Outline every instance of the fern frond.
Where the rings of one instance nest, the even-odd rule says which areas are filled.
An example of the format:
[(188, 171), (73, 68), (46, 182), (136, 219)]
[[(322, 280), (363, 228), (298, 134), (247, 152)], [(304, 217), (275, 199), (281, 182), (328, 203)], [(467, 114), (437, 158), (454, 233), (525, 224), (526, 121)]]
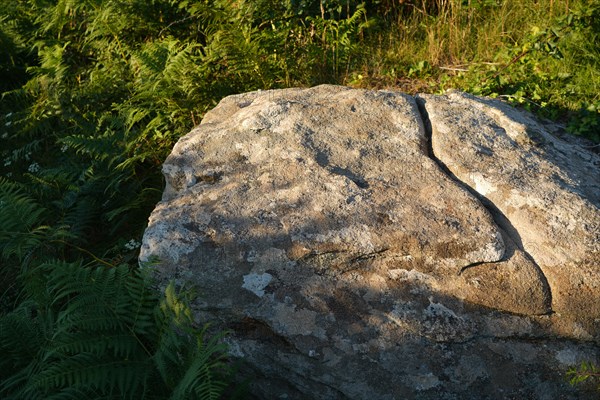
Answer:
[(225, 345), (218, 343), (219, 337), (212, 337), (206, 344), (201, 333), (200, 335), (197, 348), (190, 358), (191, 362), (187, 366), (185, 373), (173, 391), (172, 400), (187, 399), (193, 394), (195, 398), (201, 399), (214, 400), (219, 399), (224, 391), (228, 387), (228, 382), (224, 379), (223, 372), (225, 368), (223, 355), (226, 351)]
[(0, 351), (7, 356), (0, 360), (0, 394), (34, 399), (71, 398), (78, 393), (95, 398), (140, 398), (140, 392), (152, 397), (156, 393), (171, 393), (176, 399), (218, 399), (227, 385), (225, 362), (226, 349), (219, 336), (205, 340), (206, 329), (194, 329), (189, 304), (170, 286), (161, 309), (157, 293), (151, 288), (149, 275), (124, 265), (111, 268), (52, 261), (28, 271), (28, 281), (40, 280), (35, 293), (28, 292), (28, 299), (15, 311), (0, 318)]
[(43, 370), (33, 379), (31, 385), (52, 393), (52, 388), (76, 388), (97, 390), (102, 393), (118, 395), (122, 398), (131, 398), (130, 393), (135, 393), (143, 382), (148, 372), (148, 365), (142, 360), (130, 360), (99, 356), (95, 354), (85, 353), (80, 353), (48, 363)]
[(67, 23), (70, 18), (86, 5), (85, 3), (77, 0), (58, 0), (57, 4), (49, 10), (50, 14), (43, 14), (38, 17), (38, 21), (42, 22), (42, 26), (44, 26), (45, 31), (56, 30), (54, 31), (60, 32)]
[(63, 389), (58, 392), (50, 394), (46, 392), (44, 400), (89, 400), (112, 399), (117, 400), (117, 397), (103, 396), (97, 391), (90, 388), (72, 387), (68, 387)]
[(49, 341), (54, 320), (53, 313), (46, 313), (39, 309), (35, 302), (27, 300), (20, 304), (16, 310), (0, 318), (0, 354), (4, 355), (0, 359), (0, 396), (12, 393), (22, 393), (14, 398), (43, 398), (32, 393), (25, 395), (29, 380), (40, 370), (45, 348)]
[(119, 207), (117, 207), (105, 214), (108, 220), (109, 221), (113, 221), (124, 214), (136, 211), (144, 208), (148, 204), (156, 203), (157, 199), (160, 199), (161, 192), (154, 188), (144, 188), (137, 197), (133, 198), (130, 202)]
[(43, 332), (39, 325), (39, 321), (31, 318), (35, 312), (35, 306), (30, 302), (23, 302), (18, 309), (0, 319), (0, 348), (3, 356), (0, 360), (0, 366), (2, 371), (7, 371), (16, 367), (17, 364), (29, 359), (35, 358), (45, 342), (45, 338), (39, 333)]
[(48, 226), (40, 224), (46, 211), (36, 200), (29, 196), (22, 187), (18, 184), (11, 182), (4, 178), (0, 178), (0, 254), (5, 258), (15, 256), (21, 260), (28, 254), (42, 245), (49, 229)]
[(157, 370), (164, 381), (172, 391), (171, 399), (219, 399), (228, 385), (224, 355), (227, 351), (226, 346), (221, 342), (222, 336), (214, 336), (206, 340), (206, 327), (202, 329), (192, 328), (193, 318), (188, 303), (183, 299), (181, 294), (176, 293), (174, 284), (170, 283), (167, 288), (161, 305), (159, 343), (156, 352), (152, 357)]
[[(121, 131), (108, 129), (97, 136), (81, 135), (71, 135), (60, 138), (59, 143), (66, 145), (76, 150), (77, 154), (87, 155), (91, 157), (92, 159), (102, 161), (108, 160), (110, 161), (119, 156), (120, 156), (118, 143), (124, 139)], [(112, 162), (108, 162), (109, 166)]]

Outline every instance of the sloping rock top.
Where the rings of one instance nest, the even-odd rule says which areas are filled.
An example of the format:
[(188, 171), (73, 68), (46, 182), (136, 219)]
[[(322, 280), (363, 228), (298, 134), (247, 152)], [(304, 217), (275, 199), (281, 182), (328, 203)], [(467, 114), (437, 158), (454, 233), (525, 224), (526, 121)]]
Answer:
[[(539, 364), (539, 373), (559, 375), (557, 357), (567, 351), (573, 361), (598, 355), (592, 344), (600, 336), (600, 191), (599, 156), (553, 136), (544, 124), (499, 102), (456, 93), (414, 98), (397, 92), (356, 90), (334, 86), (249, 93), (225, 98), (192, 132), (180, 140), (163, 166), (167, 189), (150, 218), (139, 259), (144, 263), (157, 257), (156, 272), (163, 283), (171, 279), (198, 287), (197, 316), (233, 331), (229, 340), (235, 355), (244, 357), (255, 374), (253, 392), (263, 398), (424, 398), (460, 397), (493, 398), (495, 388), (503, 387), (515, 394), (536, 392), (519, 373)], [(561, 382), (545, 384), (549, 393), (569, 393)]]

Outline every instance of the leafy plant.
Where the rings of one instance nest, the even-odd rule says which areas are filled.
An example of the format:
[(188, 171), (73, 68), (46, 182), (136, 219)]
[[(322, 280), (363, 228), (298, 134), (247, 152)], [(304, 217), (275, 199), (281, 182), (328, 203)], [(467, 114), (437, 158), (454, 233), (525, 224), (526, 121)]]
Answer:
[[(592, 379), (596, 380), (600, 380), (600, 369), (594, 364), (590, 362), (583, 362), (579, 367), (570, 369), (567, 373), (567, 376), (571, 385), (577, 385)], [(599, 383), (598, 389), (600, 389), (600, 385)]]
[(228, 385), (228, 368), (225, 362), (225, 346), (219, 343), (218, 337), (206, 338), (205, 328), (198, 329), (194, 326), (187, 303), (177, 296), (172, 285), (167, 288), (165, 296), (162, 301), (145, 273), (124, 265), (112, 267), (48, 261), (31, 270), (27, 277), (26, 291), (17, 308), (0, 318), (0, 347), (3, 357), (0, 361), (0, 393), (3, 398), (36, 399), (78, 398), (151, 399), (219, 399)]
[[(344, 19), (326, 19), (322, 17), (307, 17), (306, 20), (314, 32), (314, 36), (320, 39), (320, 43), (318, 43), (318, 48), (322, 49), (323, 65), (331, 64), (334, 79), (338, 79), (342, 72), (347, 76), (350, 68), (351, 59), (355, 55), (358, 45), (356, 39), (373, 22), (366, 18), (366, 11), (364, 6), (360, 5), (353, 14)], [(331, 61), (327, 61), (329, 56)]]

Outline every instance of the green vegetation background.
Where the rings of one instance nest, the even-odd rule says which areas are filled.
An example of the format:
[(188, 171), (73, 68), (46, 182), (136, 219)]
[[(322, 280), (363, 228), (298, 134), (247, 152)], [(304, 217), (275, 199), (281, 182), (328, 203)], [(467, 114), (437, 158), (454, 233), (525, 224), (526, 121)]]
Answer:
[(163, 185), (160, 168), (177, 139), (188, 132), (224, 96), (245, 91), (331, 83), (368, 88), (393, 88), (409, 92), (440, 92), (450, 88), (501, 98), (563, 123), (569, 132), (600, 142), (600, 0), (253, 0), (0, 0), (0, 222), (0, 397), (17, 399), (92, 398), (216, 398), (235, 395), (226, 384), (232, 372), (223, 357), (225, 348), (190, 316), (184, 294), (171, 287), (163, 295), (151, 289), (152, 280), (137, 264), (138, 247), (149, 213), (160, 198)]

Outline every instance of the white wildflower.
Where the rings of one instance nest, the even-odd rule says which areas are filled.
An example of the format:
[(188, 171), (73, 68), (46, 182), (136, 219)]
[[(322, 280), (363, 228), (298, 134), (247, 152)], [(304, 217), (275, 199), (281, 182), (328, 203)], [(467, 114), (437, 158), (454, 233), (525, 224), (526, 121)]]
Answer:
[(64, 144), (61, 148), (61, 150), (60, 148), (61, 152), (65, 153), (68, 149), (69, 148), (68, 145)]
[(31, 173), (35, 173), (39, 171), (40, 170), (40, 166), (37, 162), (33, 162), (33, 163), (29, 165), (28, 170)]
[(142, 245), (134, 239), (132, 239), (123, 246), (128, 250), (134, 250), (140, 247)]

